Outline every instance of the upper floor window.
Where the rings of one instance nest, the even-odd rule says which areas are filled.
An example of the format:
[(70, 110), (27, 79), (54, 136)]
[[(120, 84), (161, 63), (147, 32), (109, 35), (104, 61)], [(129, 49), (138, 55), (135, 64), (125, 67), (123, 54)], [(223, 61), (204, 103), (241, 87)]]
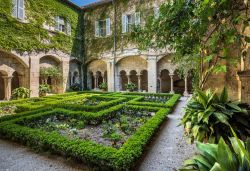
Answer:
[(154, 18), (157, 19), (159, 18), (160, 14), (160, 8), (159, 7), (155, 7), (154, 10)]
[(67, 20), (66, 22), (65, 19), (63, 17), (57, 16), (55, 18), (55, 25), (56, 23), (55, 28), (55, 30), (58, 31), (63, 32), (67, 34), (71, 35), (71, 26), (69, 21)]
[(104, 20), (95, 21), (95, 36), (98, 37), (105, 37), (109, 35), (111, 35), (110, 22), (110, 18), (108, 18)]
[(122, 33), (132, 32), (131, 31), (134, 26), (136, 26), (140, 25), (140, 14), (141, 13), (137, 12), (133, 14), (122, 15)]
[(13, 11), (12, 13), (13, 17), (18, 18), (16, 19), (24, 20), (25, 18), (25, 9), (24, 0), (12, 0), (13, 6)]

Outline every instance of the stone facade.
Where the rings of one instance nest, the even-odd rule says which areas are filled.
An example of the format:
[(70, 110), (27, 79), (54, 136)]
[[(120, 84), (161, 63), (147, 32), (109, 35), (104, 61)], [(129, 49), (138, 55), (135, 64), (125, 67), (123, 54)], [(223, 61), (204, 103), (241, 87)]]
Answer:
[[(53, 49), (45, 51), (18, 52), (14, 50), (10, 51), (0, 47), (0, 100), (10, 98), (13, 87), (23, 86), (31, 89), (31, 96), (36, 98), (39, 94), (40, 76), (40, 68), (56, 66), (62, 71), (63, 79), (55, 93), (61, 93), (69, 89), (72, 84), (80, 84), (86, 89), (99, 89), (99, 85), (105, 82), (108, 86), (108, 91), (126, 91), (125, 85), (129, 83), (133, 83), (137, 85), (136, 91), (156, 93), (156, 92), (173, 93), (175, 92), (187, 95), (192, 92), (192, 76), (187, 75), (179, 79), (177, 66), (171, 62), (171, 57), (175, 53), (168, 49), (150, 49), (143, 51), (139, 50), (136, 44), (130, 40), (130, 34), (129, 29), (130, 25), (138, 24), (143, 25), (146, 19), (149, 15), (153, 15), (157, 16), (157, 11), (164, 0), (154, 0), (144, 1), (140, 0), (118, 1), (113, 2), (109, 0), (106, 0), (83, 7), (84, 29), (84, 33), (84, 54), (76, 55), (84, 58), (77, 58), (68, 53), (58, 50)], [(217, 89), (221, 89), (226, 85), (229, 89), (230, 96), (235, 100), (239, 100), (250, 103), (248, 84), (250, 78), (249, 74), (250, 66), (250, 50), (248, 50), (248, 56), (240, 61), (237, 67), (229, 66), (229, 70), (226, 74), (212, 75), (206, 87)], [(246, 28), (246, 34), (250, 34), (250, 28)], [(236, 51), (234, 56), (239, 56)], [(54, 34), (54, 31), (49, 35)]]

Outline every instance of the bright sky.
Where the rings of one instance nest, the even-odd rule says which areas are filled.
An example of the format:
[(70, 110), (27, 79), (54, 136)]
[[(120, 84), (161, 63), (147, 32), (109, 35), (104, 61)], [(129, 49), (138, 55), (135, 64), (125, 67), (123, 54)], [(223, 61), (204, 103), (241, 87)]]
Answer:
[(71, 0), (71, 1), (79, 6), (81, 6), (89, 4), (95, 2), (99, 1), (97, 0)]

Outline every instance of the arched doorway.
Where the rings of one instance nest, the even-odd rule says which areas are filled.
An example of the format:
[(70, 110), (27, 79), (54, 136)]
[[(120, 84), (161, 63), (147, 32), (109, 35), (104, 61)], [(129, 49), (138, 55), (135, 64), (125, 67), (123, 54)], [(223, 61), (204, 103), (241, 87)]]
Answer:
[(147, 70), (143, 70), (142, 72), (141, 70), (141, 77), (140, 75), (141, 79), (140, 77), (141, 81), (141, 89), (142, 91), (146, 91), (147, 93), (148, 89), (148, 71)]
[(101, 72), (99, 71), (97, 71), (96, 75), (97, 79), (96, 77), (97, 81), (97, 86), (95, 87), (99, 88), (99, 87), (103, 82), (103, 77)]
[(126, 90), (126, 84), (128, 83), (128, 79), (127, 76), (126, 71), (122, 70), (124, 71), (120, 71), (120, 80), (121, 90), (124, 91)]
[(136, 85), (135, 91), (139, 90), (138, 89), (138, 79), (137, 72), (135, 70), (131, 70), (133, 71), (130, 71), (130, 76), (129, 74), (130, 79), (129, 83), (132, 83)]
[(183, 94), (185, 90), (185, 82), (183, 78), (182, 78), (178, 75), (178, 71), (175, 71), (174, 74), (173, 79), (174, 89), (175, 93)]
[(15, 89), (20, 87), (19, 76), (17, 72), (16, 71), (12, 74), (11, 85), (11, 91), (15, 90)]
[(169, 71), (166, 69), (165, 69), (161, 71), (160, 78), (160, 92), (165, 93), (169, 93), (171, 90), (171, 79), (169, 75)]
[(2, 77), (7, 76), (5, 74), (0, 71), (0, 100), (4, 100), (5, 96), (5, 85), (4, 78)]

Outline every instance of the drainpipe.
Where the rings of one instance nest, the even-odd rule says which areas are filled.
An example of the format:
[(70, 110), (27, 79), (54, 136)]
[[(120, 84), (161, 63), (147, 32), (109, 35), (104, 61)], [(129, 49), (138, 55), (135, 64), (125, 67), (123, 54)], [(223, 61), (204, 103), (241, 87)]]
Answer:
[(115, 0), (112, 0), (112, 2), (114, 10), (114, 36), (113, 40), (114, 44), (113, 47), (114, 45), (113, 52), (113, 63), (114, 67), (113, 65), (114, 69), (113, 75), (114, 79), (114, 91), (116, 91), (116, 83), (117, 85), (116, 80), (116, 73), (115, 75), (116, 71), (116, 67), (115, 65), (116, 59), (117, 43), (117, 20), (116, 15), (117, 17), (117, 12), (116, 7)]

